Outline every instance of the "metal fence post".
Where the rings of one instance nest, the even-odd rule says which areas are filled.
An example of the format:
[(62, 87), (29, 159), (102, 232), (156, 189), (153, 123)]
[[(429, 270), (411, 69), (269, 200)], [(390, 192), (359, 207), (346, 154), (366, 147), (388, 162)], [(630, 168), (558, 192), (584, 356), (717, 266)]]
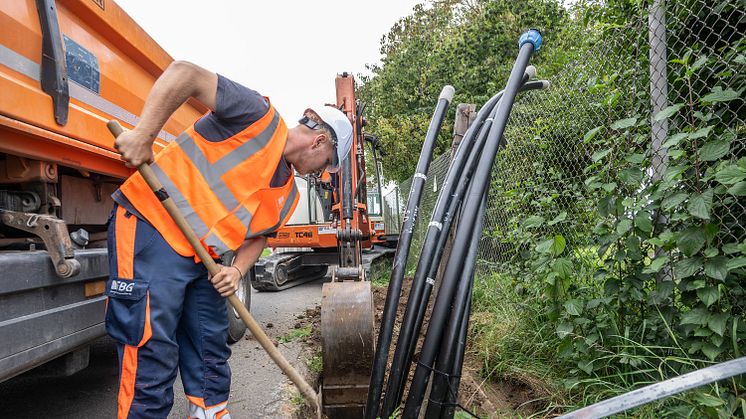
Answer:
[[(650, 6), (648, 17), (649, 63), (650, 80), (651, 120), (651, 144), (652, 152), (651, 165), (653, 182), (660, 181), (668, 166), (668, 154), (663, 145), (668, 135), (669, 122), (667, 117), (656, 121), (655, 116), (668, 106), (667, 52), (665, 13), (665, 0), (654, 0)], [(671, 269), (667, 266), (658, 273), (657, 282), (673, 279)], [(656, 218), (656, 225), (664, 225), (668, 222), (667, 217), (660, 211)], [(659, 247), (655, 253), (655, 257), (664, 257), (668, 253)]]

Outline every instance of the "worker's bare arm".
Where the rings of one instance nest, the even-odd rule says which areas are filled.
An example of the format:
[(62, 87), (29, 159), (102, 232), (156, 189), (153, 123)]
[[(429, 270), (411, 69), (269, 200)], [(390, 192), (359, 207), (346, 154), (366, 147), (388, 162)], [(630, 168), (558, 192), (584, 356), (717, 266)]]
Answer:
[(242, 273), (246, 273), (254, 265), (261, 255), (262, 252), (266, 246), (267, 238), (262, 236), (253, 239), (247, 240), (242, 244), (236, 252), (235, 258), (233, 262), (234, 266), (238, 267)]
[(211, 278), (211, 281), (218, 292), (224, 297), (228, 297), (237, 291), (239, 282), (241, 279), (241, 274), (246, 274), (251, 267), (256, 263), (266, 245), (266, 237), (259, 237), (245, 241), (236, 251), (234, 260), (232, 266), (221, 266), (221, 270), (218, 274)]
[(183, 61), (174, 61), (156, 81), (144, 105), (140, 120), (134, 129), (119, 136), (115, 142), (115, 146), (129, 166), (135, 167), (152, 160), (152, 144), (170, 116), (191, 97), (194, 97), (211, 109), (215, 110), (217, 85), (218, 78), (216, 74), (189, 62)]

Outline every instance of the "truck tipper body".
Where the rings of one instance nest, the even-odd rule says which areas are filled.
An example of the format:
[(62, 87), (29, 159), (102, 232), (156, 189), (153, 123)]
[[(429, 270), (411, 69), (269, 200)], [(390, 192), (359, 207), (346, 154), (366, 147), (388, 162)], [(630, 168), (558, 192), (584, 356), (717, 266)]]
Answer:
[[(134, 126), (153, 83), (172, 61), (171, 57), (111, 0), (15, 0), (0, 2), (0, 382), (48, 361), (65, 356), (68, 374), (87, 364), (87, 344), (104, 334), (105, 286), (108, 273), (106, 230), (113, 203), (110, 195), (132, 171), (123, 164), (113, 147), (113, 139), (106, 127), (107, 120), (116, 119), (127, 128)], [(169, 119), (156, 140), (156, 151), (164, 146), (207, 110), (202, 104), (191, 99)]]

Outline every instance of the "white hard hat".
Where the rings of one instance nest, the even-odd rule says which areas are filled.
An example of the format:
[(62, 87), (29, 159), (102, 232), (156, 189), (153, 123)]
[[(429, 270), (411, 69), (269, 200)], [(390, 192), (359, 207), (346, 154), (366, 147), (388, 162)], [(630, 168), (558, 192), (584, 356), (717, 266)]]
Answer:
[[(331, 166), (327, 170), (330, 172), (335, 172), (339, 170), (341, 162), (346, 158), (351, 148), (353, 127), (348, 117), (338, 109), (332, 106), (320, 105), (309, 109), (315, 112), (326, 126), (336, 138), (332, 139), (336, 149), (336, 154)], [(310, 127), (315, 128), (302, 119), (301, 122)]]

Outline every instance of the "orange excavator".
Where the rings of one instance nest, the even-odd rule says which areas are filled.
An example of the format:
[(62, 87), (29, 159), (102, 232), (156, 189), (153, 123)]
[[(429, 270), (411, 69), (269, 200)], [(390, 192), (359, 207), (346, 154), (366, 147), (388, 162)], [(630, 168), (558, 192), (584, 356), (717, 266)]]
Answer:
[[(385, 235), (381, 217), (372, 218), (368, 199), (365, 152), (365, 143), (370, 143), (374, 156), (374, 164), (378, 167), (375, 137), (363, 134), (365, 122), (362, 114), (364, 106), (356, 101), (354, 79), (348, 72), (336, 76), (336, 106), (348, 116), (353, 126), (353, 140), (350, 154), (342, 163), (341, 170), (327, 182), (311, 176), (295, 178), (302, 198), (288, 224), (279, 230), (276, 237), (269, 240), (269, 245), (276, 250), (268, 257), (260, 259), (252, 270), (252, 285), (259, 290), (277, 291), (326, 276), (331, 266), (331, 281), (322, 286), (321, 325), (323, 371), (322, 378), (322, 402), (324, 411), (330, 419), (355, 418), (362, 417), (367, 395), (373, 356), (373, 299), (367, 269), (375, 259), (395, 252), (397, 235)], [(380, 178), (376, 169), (376, 181), (380, 185)], [(377, 191), (380, 201), (380, 186)]]
[[(376, 169), (376, 182), (379, 187), (369, 199), (366, 171), (365, 144), (369, 144), (373, 152), (375, 168), (378, 169), (376, 137), (363, 134), (364, 119), (362, 113), (364, 106), (355, 100), (355, 82), (353, 76), (346, 72), (336, 76), (336, 106), (348, 115), (353, 125), (353, 142), (349, 157), (344, 161), (340, 173), (329, 176), (297, 176), (295, 181), (301, 198), (287, 225), (276, 232), (276, 236), (268, 240), (268, 245), (275, 250), (271, 255), (260, 259), (252, 270), (251, 278), (253, 287), (261, 291), (278, 291), (307, 282), (319, 279), (327, 275), (329, 266), (338, 266), (336, 272), (346, 272), (350, 269), (361, 269), (359, 276), (365, 279), (366, 269), (375, 259), (392, 254), (396, 245), (397, 235), (386, 235), (380, 207), (380, 178)], [(373, 212), (369, 206), (372, 202), (376, 207)]]

